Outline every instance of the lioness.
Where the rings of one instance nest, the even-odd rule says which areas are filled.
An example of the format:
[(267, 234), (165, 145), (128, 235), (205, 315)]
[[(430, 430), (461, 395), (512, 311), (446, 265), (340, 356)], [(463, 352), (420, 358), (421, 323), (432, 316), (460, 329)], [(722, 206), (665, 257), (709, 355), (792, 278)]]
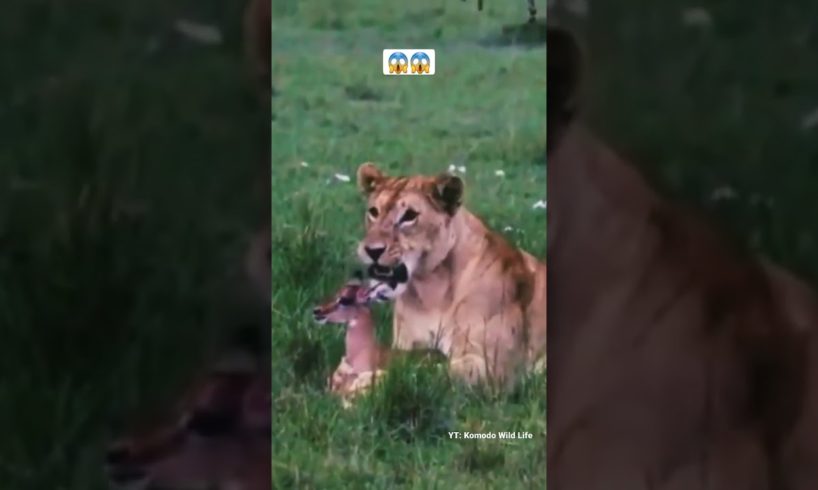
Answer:
[(550, 490), (731, 489), (818, 489), (818, 339), (818, 304), (812, 290), (786, 271), (731, 246), (712, 227), (657, 195), (634, 168), (576, 120), (576, 92), (579, 79), (579, 49), (564, 32), (549, 33), (548, 180), (549, 191), (548, 264), (559, 284), (549, 291), (552, 306), (549, 333), (548, 486)]
[(357, 182), (368, 203), (365, 218), (366, 235), (358, 247), (359, 259), (369, 266), (370, 275), (379, 280), (394, 281), (393, 346), (398, 349), (437, 348), (449, 358), (451, 373), (468, 382), (490, 381), (500, 386), (509, 384), (518, 369), (544, 365), (546, 342), (546, 266), (529, 254), (514, 247), (461, 205), (464, 185), (461, 179), (453, 175), (396, 177), (387, 176), (371, 163), (363, 163), (357, 171)]

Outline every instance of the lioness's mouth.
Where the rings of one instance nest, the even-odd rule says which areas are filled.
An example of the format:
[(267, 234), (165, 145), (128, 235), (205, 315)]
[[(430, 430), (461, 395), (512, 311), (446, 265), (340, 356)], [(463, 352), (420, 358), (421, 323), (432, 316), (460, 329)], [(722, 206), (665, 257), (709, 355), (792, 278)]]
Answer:
[(368, 275), (374, 279), (390, 283), (394, 288), (397, 284), (406, 283), (408, 280), (408, 270), (404, 263), (400, 263), (394, 267), (388, 267), (376, 264), (371, 265), (368, 270)]

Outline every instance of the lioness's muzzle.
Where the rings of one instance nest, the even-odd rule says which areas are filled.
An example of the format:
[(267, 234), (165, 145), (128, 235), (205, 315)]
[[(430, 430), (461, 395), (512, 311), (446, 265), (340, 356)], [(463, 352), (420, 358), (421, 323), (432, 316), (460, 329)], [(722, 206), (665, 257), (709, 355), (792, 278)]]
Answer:
[(375, 264), (371, 265), (368, 270), (369, 276), (377, 280), (387, 282), (394, 288), (399, 284), (406, 283), (409, 279), (408, 274), (408, 270), (404, 263), (401, 263), (396, 266), (391, 268)]

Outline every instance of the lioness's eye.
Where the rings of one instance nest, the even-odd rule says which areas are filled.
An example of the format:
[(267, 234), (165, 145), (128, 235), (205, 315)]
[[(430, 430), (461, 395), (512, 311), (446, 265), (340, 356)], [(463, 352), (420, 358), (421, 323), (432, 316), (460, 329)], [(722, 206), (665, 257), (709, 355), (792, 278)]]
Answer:
[(368, 211), (369, 216), (373, 218), (377, 218), (379, 214), (379, 213), (377, 208), (373, 206), (374, 207), (370, 207)]
[(418, 217), (419, 213), (411, 208), (408, 208), (404, 213), (400, 219), (400, 223), (405, 223), (410, 222), (414, 220)]

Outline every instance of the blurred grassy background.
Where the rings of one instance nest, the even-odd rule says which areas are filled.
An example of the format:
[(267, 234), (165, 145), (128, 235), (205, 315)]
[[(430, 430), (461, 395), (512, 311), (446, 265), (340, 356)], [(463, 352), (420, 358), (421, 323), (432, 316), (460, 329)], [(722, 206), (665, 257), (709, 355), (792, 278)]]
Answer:
[[(5, 489), (102, 489), (102, 451), (108, 437), (130, 417), (162, 406), (162, 401), (175, 394), (221, 330), (236, 321), (225, 293), (248, 235), (263, 214), (261, 198), (250, 192), (265, 151), (269, 114), (252, 92), (241, 56), (241, 2), (166, 0), (85, 1), (13, 0), (4, 3), (0, 23), (1, 64), (0, 101), (0, 393), (0, 486)], [(180, 18), (203, 23), (219, 29), (222, 42), (207, 45), (182, 35), (174, 26)]]
[[(355, 172), (360, 162), (374, 161), (391, 174), (436, 173), (453, 167), (466, 180), (466, 205), (514, 243), (544, 258), (546, 210), (532, 206), (545, 198), (545, 48), (510, 43), (501, 33), (503, 27), (527, 21), (526, 2), (488, 2), (482, 14), (471, 1), (425, 0), (413, 2), (343, 1), (273, 3), (273, 83), (277, 91), (272, 107), (273, 249), (273, 471), (275, 488), (545, 488), (545, 378), (533, 377), (508, 396), (495, 397), (453, 386), (440, 367), (412, 364), (396, 367), (377, 394), (347, 413), (324, 390), (326, 380), (343, 353), (343, 328), (317, 325), (310, 319), (311, 306), (336, 290), (356, 265), (354, 249), (363, 232), (364, 203), (355, 186)], [(382, 49), (403, 47), (436, 49), (436, 75), (427, 77), (385, 77), (381, 69)], [(446, 431), (532, 431), (533, 440), (449, 440)], [(388, 343), (391, 333), (389, 307), (378, 307), (379, 338)]]
[(587, 16), (567, 14), (550, 18), (574, 27), (583, 34), (590, 54), (588, 81), (589, 108), (595, 128), (640, 166), (664, 192), (705, 211), (738, 242), (769, 255), (813, 281), (818, 280), (818, 230), (813, 223), (818, 210), (813, 183), (818, 171), (818, 63), (818, 5), (807, 2), (757, 2), (752, 5), (736, 0), (706, 2), (706, 6), (679, 0), (656, 2), (629, 0), (614, 3), (564, 0), (567, 7), (590, 3)]

